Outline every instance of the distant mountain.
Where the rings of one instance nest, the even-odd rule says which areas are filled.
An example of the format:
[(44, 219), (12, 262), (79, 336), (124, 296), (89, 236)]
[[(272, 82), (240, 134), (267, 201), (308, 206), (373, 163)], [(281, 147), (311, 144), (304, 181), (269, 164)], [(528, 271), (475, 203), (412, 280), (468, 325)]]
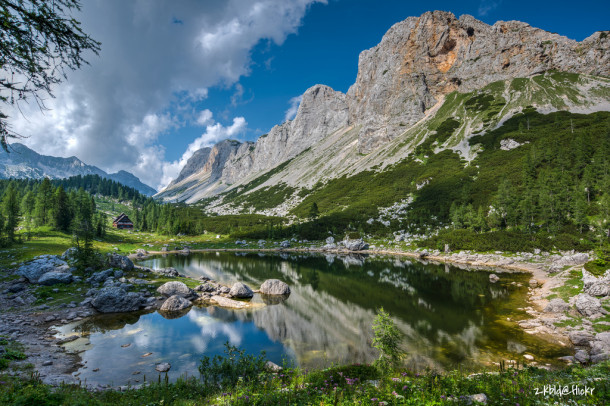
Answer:
[(113, 180), (122, 184), (136, 189), (141, 193), (149, 196), (155, 194), (156, 190), (140, 181), (137, 177), (130, 173), (125, 171), (120, 171), (113, 174), (109, 174), (102, 170), (94, 166), (86, 164), (76, 157), (63, 158), (43, 155), (36, 152), (22, 144), (16, 143), (10, 145), (10, 153), (0, 152), (0, 179), (17, 178), (24, 178), (39, 179), (45, 177), (53, 179), (60, 179), (80, 175), (97, 175), (101, 177)]

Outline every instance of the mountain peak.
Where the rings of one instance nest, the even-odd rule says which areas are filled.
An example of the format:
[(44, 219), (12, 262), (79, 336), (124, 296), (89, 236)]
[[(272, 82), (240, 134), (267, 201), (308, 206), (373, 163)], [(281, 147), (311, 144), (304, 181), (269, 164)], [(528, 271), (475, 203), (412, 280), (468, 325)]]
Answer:
[[(163, 197), (191, 203), (264, 177), (265, 182), (256, 182), (254, 190), (282, 183), (314, 186), (317, 180), (334, 177), (344, 172), (349, 164), (355, 164), (350, 174), (370, 167), (371, 160), (379, 163), (380, 156), (399, 149), (394, 140), (401, 139), (404, 145), (416, 145), (426, 136), (425, 132), (414, 134), (407, 141), (400, 138), (424, 121), (434, 116), (450, 97), (483, 89), (493, 83), (509, 83), (517, 77), (533, 84), (522, 96), (519, 91), (507, 89), (510, 94), (500, 95), (499, 99), (527, 100), (532, 104), (531, 94), (538, 92), (541, 86), (530, 78), (556, 71), (605, 77), (610, 76), (610, 35), (595, 34), (581, 42), (516, 21), (499, 21), (491, 26), (469, 15), (456, 16), (447, 11), (431, 11), (394, 24), (375, 47), (362, 51), (359, 57), (356, 81), (345, 94), (322, 84), (316, 84), (305, 91), (294, 119), (275, 126), (255, 143), (246, 143), (236, 148), (223, 159), (216, 159), (219, 144), (212, 148), (206, 159), (188, 170), (188, 183), (182, 173), (178, 178), (182, 183), (172, 185), (173, 190), (167, 190)], [(584, 98), (573, 102), (587, 110), (601, 108), (600, 98), (590, 98), (585, 84), (581, 90), (574, 81), (562, 85), (560, 76), (549, 75), (549, 87), (561, 94), (562, 86), (570, 86)], [(274, 176), (277, 168), (294, 159), (301, 159), (300, 172)], [(543, 109), (567, 109), (572, 101), (561, 103), (542, 97)], [(308, 150), (319, 159), (310, 162), (300, 156)], [(315, 172), (314, 165), (325, 168), (323, 172)], [(468, 145), (461, 145), (462, 151), (469, 151)], [(502, 111), (509, 116), (517, 110)], [(469, 136), (473, 129), (462, 130)]]
[(22, 144), (18, 143), (10, 144), (11, 152), (7, 153), (0, 152), (0, 178), (26, 178), (39, 179), (45, 177), (53, 179), (66, 178), (79, 175), (97, 175), (103, 178), (111, 179), (127, 186), (132, 187), (144, 194), (149, 195), (156, 193), (154, 189), (144, 184), (136, 177), (132, 174), (122, 170), (114, 174), (109, 174), (97, 167), (86, 164), (78, 158), (74, 156), (65, 158), (42, 155)]

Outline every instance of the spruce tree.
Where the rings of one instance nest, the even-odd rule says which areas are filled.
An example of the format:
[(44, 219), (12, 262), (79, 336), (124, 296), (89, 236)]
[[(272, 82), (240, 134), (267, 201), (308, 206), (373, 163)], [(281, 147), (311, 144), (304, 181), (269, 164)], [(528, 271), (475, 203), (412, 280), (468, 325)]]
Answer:
[(55, 228), (61, 231), (67, 232), (70, 228), (72, 217), (68, 196), (62, 186), (58, 186), (55, 192), (54, 201), (54, 207), (53, 211), (54, 223)]
[(93, 237), (94, 233), (93, 216), (93, 209), (89, 194), (81, 188), (76, 195), (75, 208), (75, 214), (72, 226), (74, 243), (77, 249), (77, 259), (79, 267), (84, 268), (91, 265), (93, 261)]
[(6, 218), (5, 225), (6, 232), (7, 238), (9, 242), (13, 242), (15, 239), (15, 228), (17, 227), (19, 220), (19, 201), (17, 191), (14, 184), (11, 182), (5, 192), (3, 196), (2, 204), (3, 212)]
[(53, 195), (52, 186), (48, 178), (44, 178), (39, 187), (36, 194), (35, 213), (35, 221), (38, 226), (47, 225), (50, 223), (50, 219), (53, 200)]

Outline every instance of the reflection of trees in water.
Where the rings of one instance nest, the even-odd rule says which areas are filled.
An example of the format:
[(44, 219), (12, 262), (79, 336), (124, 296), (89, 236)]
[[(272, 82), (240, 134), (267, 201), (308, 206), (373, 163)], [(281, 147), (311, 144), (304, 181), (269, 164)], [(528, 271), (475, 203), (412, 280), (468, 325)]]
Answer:
[(74, 331), (78, 332), (103, 333), (110, 331), (122, 329), (127, 325), (132, 325), (138, 322), (141, 316), (150, 312), (131, 312), (125, 313), (106, 314), (100, 315), (90, 318), (75, 326)]

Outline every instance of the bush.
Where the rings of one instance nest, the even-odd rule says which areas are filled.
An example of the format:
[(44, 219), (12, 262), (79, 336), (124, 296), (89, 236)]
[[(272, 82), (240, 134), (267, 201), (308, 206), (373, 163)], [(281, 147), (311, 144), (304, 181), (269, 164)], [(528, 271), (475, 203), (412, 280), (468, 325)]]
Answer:
[(227, 342), (225, 342), (225, 356), (216, 355), (212, 360), (207, 356), (201, 359), (198, 369), (204, 384), (225, 389), (235, 387), (241, 381), (245, 383), (256, 385), (266, 381), (269, 375), (266, 365), (267, 362), (264, 350), (258, 357), (253, 355), (245, 354), (245, 350), (232, 346)]
[(546, 251), (551, 251), (555, 249), (566, 250), (586, 251), (590, 249), (590, 244), (579, 240), (576, 236), (564, 233), (555, 236), (544, 232), (532, 234), (520, 232), (503, 230), (484, 233), (478, 233), (474, 231), (465, 229), (459, 229), (455, 230), (443, 230), (438, 235), (419, 242), (420, 247), (443, 250), (445, 244), (449, 245), (451, 250), (469, 250), (483, 252), (491, 251), (520, 252), (532, 252), (537, 248)]
[(373, 324), (372, 328), (374, 332), (373, 347), (379, 350), (380, 354), (379, 359), (375, 361), (375, 365), (381, 370), (384, 371), (391, 367), (397, 367), (399, 363), (404, 356), (404, 352), (400, 348), (400, 343), (402, 334), (388, 314), (383, 308), (380, 308)]

